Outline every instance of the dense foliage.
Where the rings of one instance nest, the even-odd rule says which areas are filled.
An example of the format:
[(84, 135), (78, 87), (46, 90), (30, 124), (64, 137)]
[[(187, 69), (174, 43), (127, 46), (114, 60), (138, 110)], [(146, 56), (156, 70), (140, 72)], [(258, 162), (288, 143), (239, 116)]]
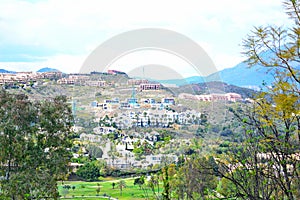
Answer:
[(85, 180), (89, 181), (93, 181), (98, 180), (98, 179), (100, 175), (100, 171), (98, 167), (99, 166), (96, 166), (94, 162), (90, 162), (80, 167), (76, 173), (79, 177)]
[(284, 6), (290, 18), (295, 22), (291, 29), (285, 29), (281, 27), (270, 26), (264, 27), (257, 27), (247, 38), (244, 42), (245, 54), (248, 58), (248, 62), (250, 66), (258, 64), (269, 69), (269, 73), (273, 73), (274, 79), (272, 87), (266, 87), (264, 92), (260, 93), (256, 98), (253, 104), (240, 112), (235, 111), (236, 116), (243, 122), (245, 130), (244, 136), (245, 140), (241, 145), (235, 145), (231, 147), (232, 152), (217, 161), (220, 165), (219, 172), (222, 178), (230, 184), (230, 190), (227, 189), (223, 194), (242, 199), (251, 199), (255, 200), (262, 199), (299, 199), (300, 178), (299, 173), (300, 161), (299, 157), (300, 153), (300, 112), (299, 91), (300, 81), (299, 76), (300, 72), (299, 68), (300, 60), (300, 1), (296, 0), (285, 0)]
[(69, 106), (67, 105), (66, 98), (61, 96), (51, 99), (40, 101), (30, 101), (26, 95), (16, 95), (10, 94), (2, 90), (0, 93), (0, 182), (0, 195), (1, 199), (34, 199), (49, 198), (58, 199), (58, 194), (56, 181), (63, 178), (67, 172), (67, 165), (70, 158), (70, 152), (67, 150), (72, 146), (69, 137), (73, 120)]

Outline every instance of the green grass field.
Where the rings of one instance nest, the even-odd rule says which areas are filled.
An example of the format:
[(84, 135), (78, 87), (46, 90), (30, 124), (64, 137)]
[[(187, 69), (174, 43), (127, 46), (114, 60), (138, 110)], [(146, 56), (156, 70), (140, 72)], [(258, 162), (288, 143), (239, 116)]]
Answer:
[[(105, 199), (109, 199), (109, 195), (111, 199), (128, 200), (139, 200), (146, 199), (147, 195), (144, 190), (139, 188), (139, 186), (133, 184), (134, 182), (134, 178), (126, 178), (128, 179), (123, 179), (126, 183), (126, 188), (124, 188), (121, 195), (120, 189), (117, 184), (121, 179), (105, 179), (104, 181), (96, 182), (71, 181), (65, 181), (63, 184), (66, 185), (70, 185), (71, 189), (67, 190), (68, 192), (64, 189), (62, 184), (60, 181), (58, 184), (59, 191), (62, 199), (81, 199), (86, 200)], [(148, 187), (146, 191), (150, 198), (154, 196), (152, 192)], [(97, 196), (97, 192), (98, 184), (100, 184), (100, 189), (99, 196)], [(115, 188), (113, 190), (112, 183), (115, 182), (116, 184)], [(76, 186), (73, 191), (72, 186)]]

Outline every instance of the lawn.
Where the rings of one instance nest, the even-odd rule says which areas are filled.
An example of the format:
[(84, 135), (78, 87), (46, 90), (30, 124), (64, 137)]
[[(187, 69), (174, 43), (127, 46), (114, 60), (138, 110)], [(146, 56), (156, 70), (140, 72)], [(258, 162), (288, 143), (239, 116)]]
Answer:
[[(105, 199), (109, 199), (108, 196), (113, 197), (110, 199), (129, 200), (139, 200), (146, 199), (145, 191), (139, 188), (139, 186), (133, 184), (134, 182), (134, 178), (126, 178), (128, 179), (123, 179), (126, 183), (126, 188), (124, 188), (121, 195), (120, 189), (117, 184), (121, 179), (107, 179), (103, 181), (97, 182), (70, 181), (66, 181), (62, 184), (66, 185), (70, 185), (71, 189), (67, 190), (67, 193), (65, 188), (64, 190), (61, 182), (58, 183), (59, 192), (63, 199), (82, 199), (86, 200)], [(147, 192), (149, 195), (151, 198), (153, 195), (150, 189), (147, 187)], [(99, 186), (100, 188), (99, 196), (97, 196), (97, 191), (96, 191)], [(112, 183), (115, 182), (116, 184), (115, 188), (113, 190)], [(71, 186), (75, 186), (74, 190)]]

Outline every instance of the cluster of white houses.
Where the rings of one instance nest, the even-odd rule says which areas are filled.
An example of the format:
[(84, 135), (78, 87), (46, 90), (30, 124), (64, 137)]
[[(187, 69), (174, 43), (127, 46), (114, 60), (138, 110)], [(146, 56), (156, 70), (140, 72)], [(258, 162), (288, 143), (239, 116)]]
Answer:
[[(74, 75), (70, 75), (67, 77), (62, 78), (57, 81), (58, 84), (62, 84), (71, 85), (77, 84), (91, 86), (100, 87), (104, 87), (108, 85), (110, 85), (113, 83), (107, 83), (106, 81), (102, 80), (90, 80), (90, 76), (81, 74), (72, 74)], [(139, 91), (156, 90), (160, 90), (161, 88), (161, 84), (157, 83), (151, 83), (147, 80), (143, 79), (130, 79), (127, 81), (127, 85), (136, 86), (138, 87)], [(111, 73), (108, 74), (112, 74), (112, 71)]]
[(56, 82), (59, 84), (63, 84), (72, 85), (77, 84), (89, 86), (98, 87), (104, 87), (108, 85), (106, 81), (102, 80), (90, 80), (90, 76), (84, 75), (70, 75), (70, 76), (63, 78), (60, 79)]
[[(180, 128), (173, 126), (175, 124), (180, 125), (197, 124), (201, 123), (201, 118), (202, 114), (194, 110), (187, 110), (183, 112), (175, 112), (177, 111), (162, 109), (164, 110), (157, 110), (150, 109), (146, 110), (137, 111), (131, 110), (126, 110), (122, 112), (116, 112), (110, 117), (106, 117), (105, 113), (97, 118), (96, 121), (102, 120), (104, 124), (108, 124), (112, 125), (113, 124), (119, 129), (126, 129), (136, 127), (168, 127), (172, 126), (174, 128)], [(104, 135), (116, 132), (116, 128), (112, 127), (107, 127), (103, 126), (95, 129), (94, 132), (97, 134)]]
[(112, 121), (119, 129), (125, 129), (135, 127), (168, 127), (172, 124), (179, 124), (184, 125), (196, 123), (200, 123), (201, 121), (201, 113), (198, 112), (194, 110), (189, 110), (182, 112), (176, 112), (169, 110), (157, 110), (149, 109), (147, 110), (134, 112), (134, 111), (119, 112), (116, 117), (113, 118)]
[(112, 111), (118, 109), (124, 109), (143, 108), (147, 108), (158, 109), (160, 110), (165, 108), (171, 105), (175, 105), (175, 99), (173, 98), (162, 98), (161, 101), (157, 101), (154, 99), (150, 98), (146, 98), (139, 100), (136, 98), (129, 98), (123, 101), (122, 101), (117, 98), (113, 98), (115, 99), (107, 99), (102, 102), (93, 101), (91, 104), (92, 107), (97, 107), (103, 110)]
[[(112, 158), (107, 152), (113, 144), (109, 142), (105, 144), (107, 145), (103, 149), (103, 155), (101, 159), (107, 162), (107, 165), (117, 168), (122, 169), (137, 167), (145, 168), (149, 166), (152, 166), (156, 164), (161, 164), (167, 162), (169, 163), (178, 161), (178, 156), (171, 154), (158, 154), (154, 155), (151, 153), (147, 154), (144, 159), (138, 160), (135, 158), (135, 154), (132, 152), (135, 145), (144, 145), (146, 144), (152, 146), (160, 139), (160, 134), (154, 131), (149, 133), (139, 133), (131, 132), (130, 134), (118, 133), (119, 141), (116, 146), (116, 150), (119, 156), (115, 156)], [(98, 127), (96, 131), (94, 128), (95, 134), (86, 134), (84, 133), (80, 135), (80, 139), (84, 141), (96, 142), (100, 142), (102, 139), (98, 131), (99, 131)]]
[(39, 79), (43, 79), (48, 78), (46, 79), (55, 78), (60, 78), (62, 77), (62, 73), (60, 72), (18, 72), (14, 73), (0, 73), (0, 85), (18, 83), (25, 83), (29, 81), (35, 81)]
[(181, 99), (185, 99), (201, 101), (209, 101), (207, 102), (216, 101), (227, 101), (236, 102), (242, 100), (242, 96), (240, 94), (234, 93), (216, 94), (199, 95), (195, 95), (186, 93), (182, 93), (177, 96)]

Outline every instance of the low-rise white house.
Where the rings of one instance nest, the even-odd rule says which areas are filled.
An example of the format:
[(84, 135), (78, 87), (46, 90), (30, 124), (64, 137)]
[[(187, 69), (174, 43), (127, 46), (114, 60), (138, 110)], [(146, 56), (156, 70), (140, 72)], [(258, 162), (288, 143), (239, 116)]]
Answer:
[(97, 127), (93, 129), (96, 134), (105, 135), (112, 133), (113, 133), (117, 130), (113, 127)]

